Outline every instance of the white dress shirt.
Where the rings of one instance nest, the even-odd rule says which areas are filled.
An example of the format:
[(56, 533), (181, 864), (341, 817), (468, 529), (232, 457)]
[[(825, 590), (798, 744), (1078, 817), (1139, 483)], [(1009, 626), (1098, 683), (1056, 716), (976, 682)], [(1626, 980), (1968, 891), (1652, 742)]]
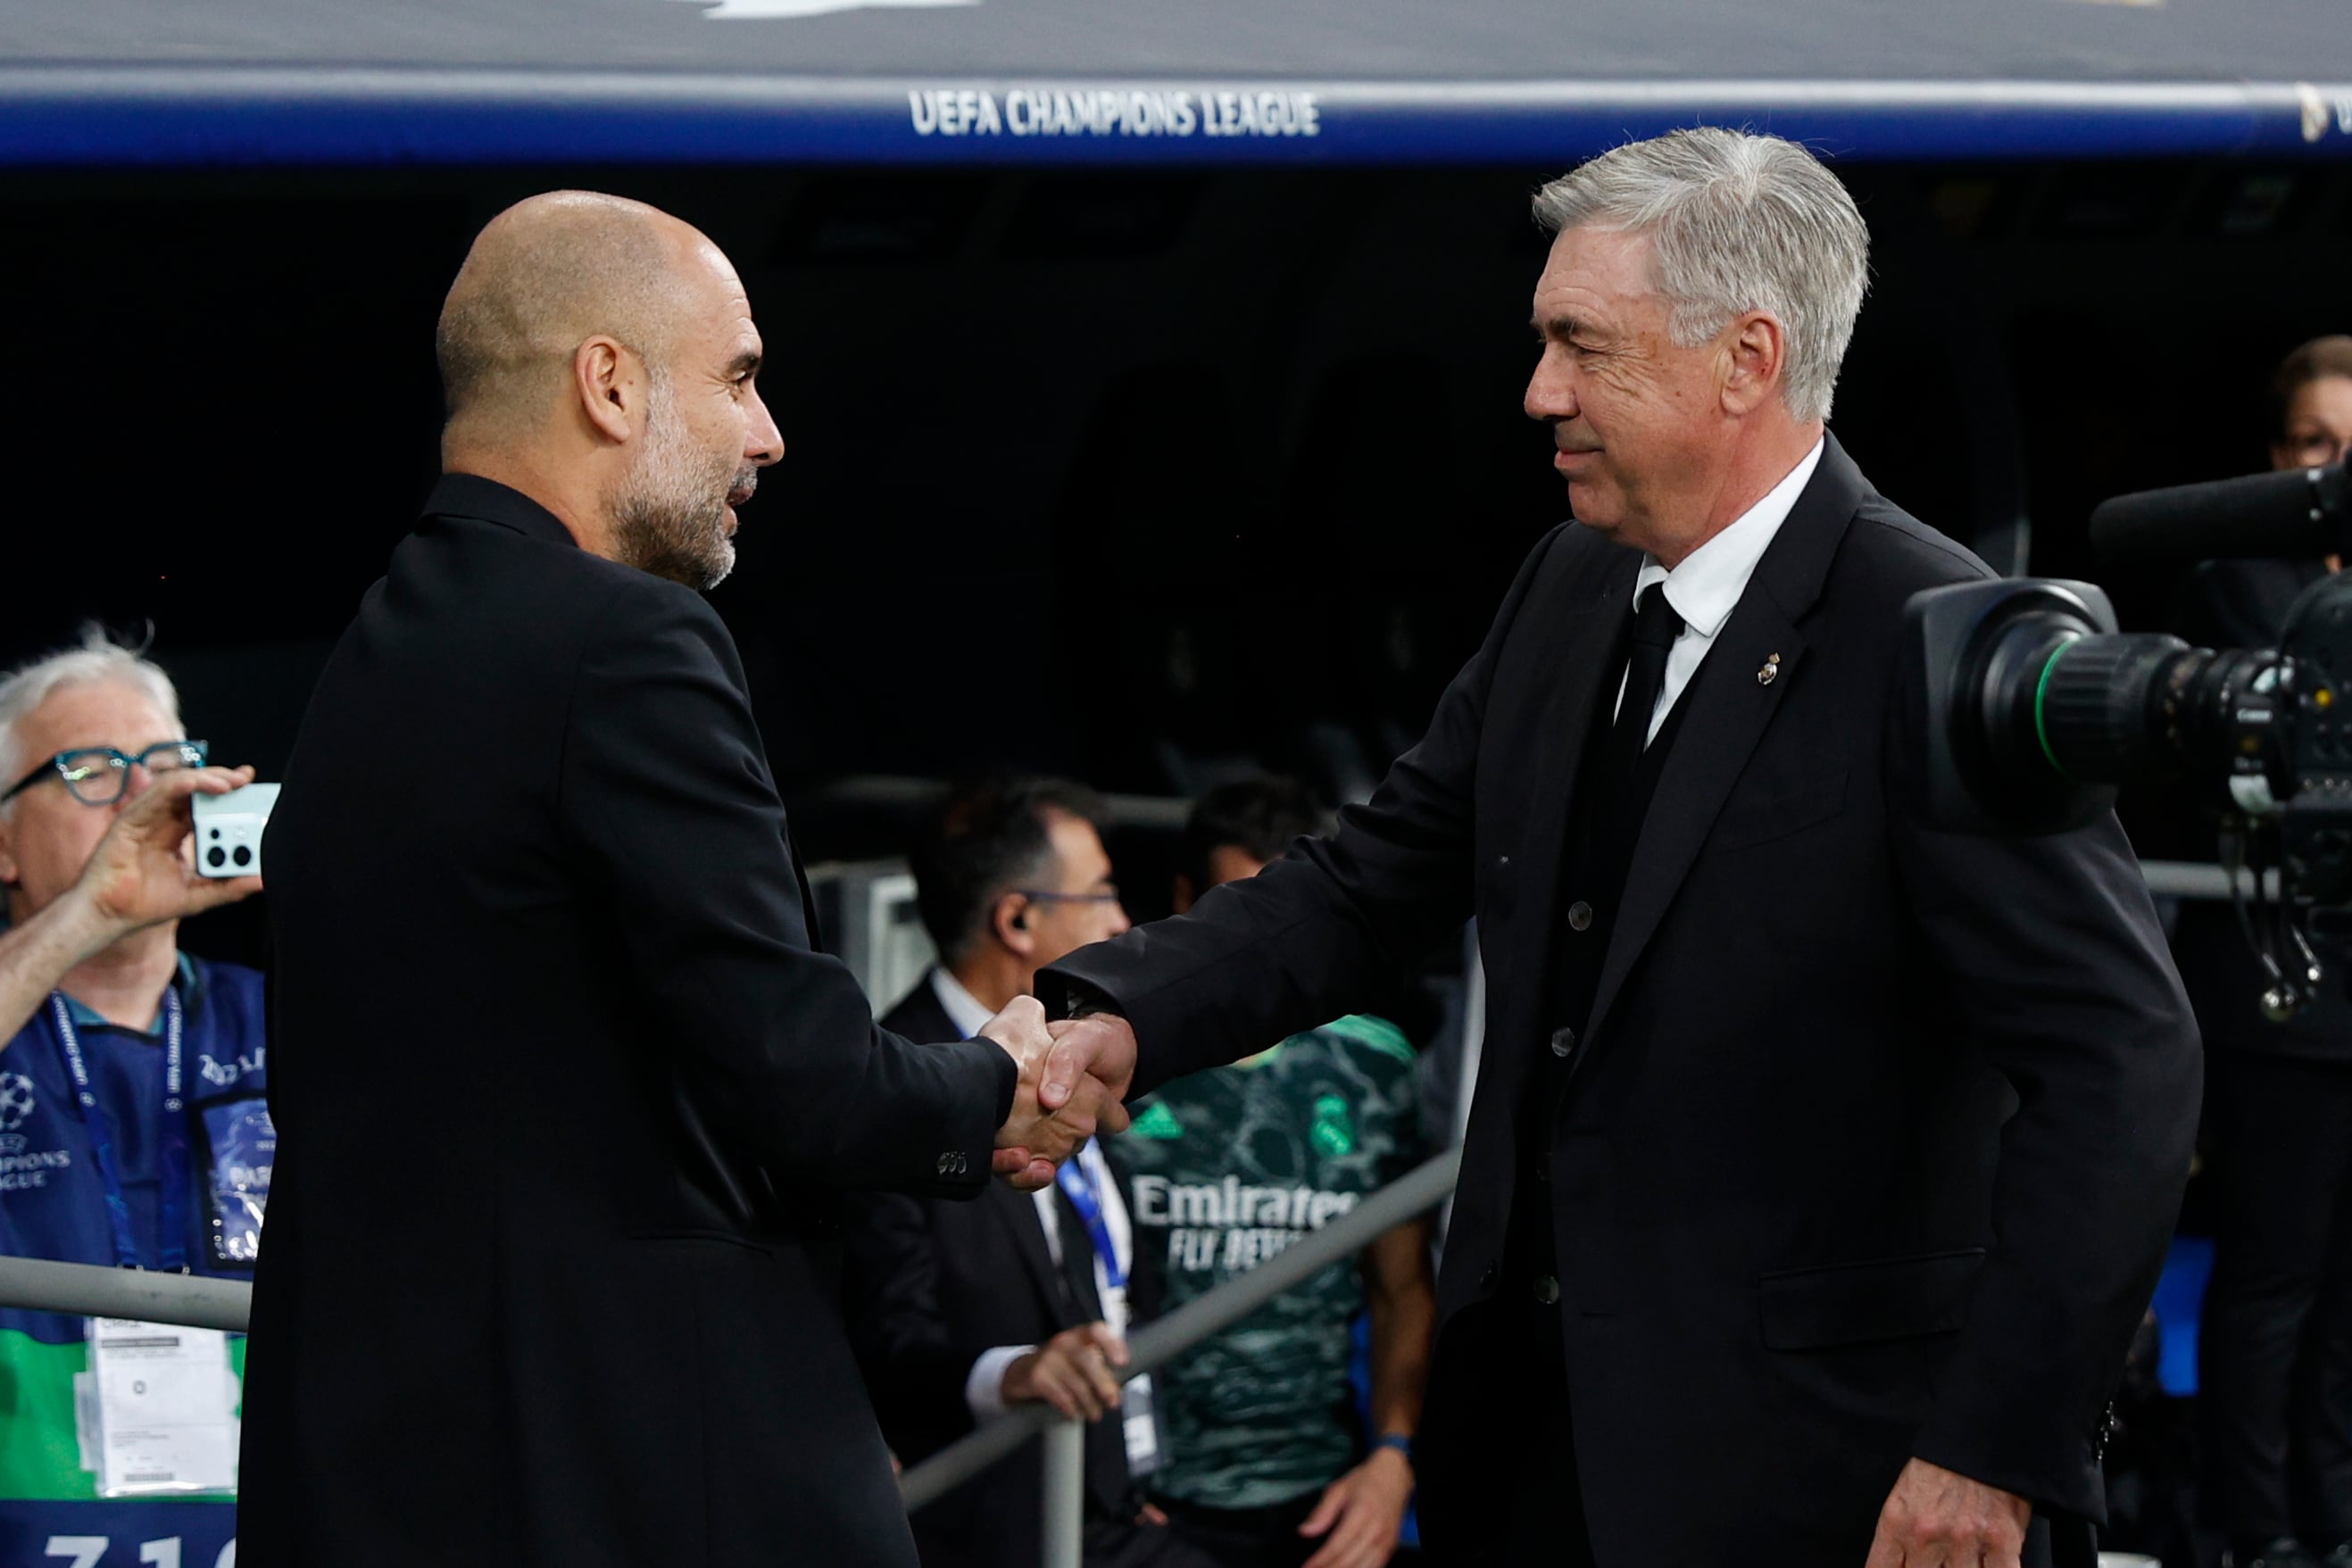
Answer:
[[(1076, 1156), (1100, 1201), (1105, 1225), (1123, 1272), (1132, 1272), (1132, 1238), (1130, 1219), (1110, 1170), (1096, 1141), (1090, 1138)], [(966, 1379), (965, 1396), (976, 1420), (984, 1421), (1005, 1412), (1001, 1385), (1011, 1363), (1038, 1347), (1032, 1345), (992, 1347), (977, 1357)], [(943, 967), (934, 968), (929, 978), (936, 998), (963, 1039), (972, 1039), (993, 1014)], [(1055, 1187), (1050, 1185), (1033, 1195), (1047, 1249), (1058, 1267), (1062, 1260), (1059, 1200)], [(1112, 1299), (1108, 1272), (1099, 1256), (1094, 1261), (1097, 1290), (1108, 1307)], [(1114, 1321), (1111, 1326), (1123, 1336), (1127, 1323)]]
[[(1671, 570), (1646, 554), (1633, 590), (1636, 608), (1651, 586), (1657, 584), (1685, 624), (1668, 653), (1658, 703), (1651, 716), (1645, 744), (1656, 734), (1743, 594), (1756, 567), (1815, 471), (1825, 445), (1819, 440), (1791, 471), (1747, 512), (1698, 548)], [(1625, 678), (1622, 674), (1617, 702), (1622, 705)]]

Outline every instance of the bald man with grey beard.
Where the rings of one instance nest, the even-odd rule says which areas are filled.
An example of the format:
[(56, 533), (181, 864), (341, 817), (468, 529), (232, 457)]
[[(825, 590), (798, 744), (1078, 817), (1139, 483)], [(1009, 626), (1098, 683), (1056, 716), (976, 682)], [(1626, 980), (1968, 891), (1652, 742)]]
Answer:
[(653, 208), (587, 193), (553, 193), (509, 209), (483, 231), (450, 292), (437, 340), (448, 404), (442, 481), (331, 658), (307, 715), (267, 843), (277, 955), (271, 1099), (279, 1140), (267, 1260), (257, 1275), (245, 1407), (240, 1553), (246, 1568), (760, 1568), (783, 1562), (912, 1568), (914, 1555), (888, 1462), (840, 1325), (834, 1274), (842, 1199), (853, 1188), (968, 1198), (996, 1174), (1034, 1189), (1093, 1128), (1126, 1121), (1099, 1090), (1053, 1117), (1039, 1113), (1034, 1082), (1048, 1042), (1037, 1004), (1020, 998), (969, 1042), (918, 1047), (878, 1029), (848, 970), (815, 948), (815, 924), (729, 633), (700, 595), (732, 566), (738, 508), (784, 446), (755, 386), (762, 350), (741, 281), (707, 237)]

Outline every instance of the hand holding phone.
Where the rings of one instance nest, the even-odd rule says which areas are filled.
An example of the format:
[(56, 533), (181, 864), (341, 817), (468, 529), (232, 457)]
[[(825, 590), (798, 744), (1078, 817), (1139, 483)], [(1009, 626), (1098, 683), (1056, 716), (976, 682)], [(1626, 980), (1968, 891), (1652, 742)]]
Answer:
[(274, 783), (252, 783), (219, 795), (193, 796), (192, 808), (196, 865), (199, 875), (221, 879), (260, 874), (263, 834), (281, 786)]

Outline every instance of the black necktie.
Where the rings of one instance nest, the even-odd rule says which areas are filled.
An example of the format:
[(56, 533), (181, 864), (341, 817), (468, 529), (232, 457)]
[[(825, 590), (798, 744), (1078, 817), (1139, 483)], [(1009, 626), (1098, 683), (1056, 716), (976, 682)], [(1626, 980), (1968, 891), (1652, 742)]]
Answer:
[(1633, 620), (1622, 695), (1608, 740), (1602, 775), (1613, 799), (1638, 766), (1664, 685), (1668, 654), (1685, 623), (1668, 602), (1662, 586), (1654, 585), (1643, 596)]
[(1081, 1322), (1099, 1320), (1103, 1314), (1096, 1275), (1094, 1246), (1087, 1227), (1066, 1195), (1057, 1191), (1055, 1197), (1064, 1279)]

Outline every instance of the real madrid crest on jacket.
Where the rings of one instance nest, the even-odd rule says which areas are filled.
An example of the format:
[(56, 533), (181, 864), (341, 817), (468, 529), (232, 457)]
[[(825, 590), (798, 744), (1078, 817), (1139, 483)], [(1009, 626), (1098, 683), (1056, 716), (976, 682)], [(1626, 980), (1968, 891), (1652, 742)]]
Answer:
[[(62, 995), (54, 995), (0, 1053), (0, 1251), (11, 1256), (248, 1278), (257, 1253), (276, 1145), (267, 1106), (263, 981), (257, 972), (184, 956), (151, 1030), (111, 1024)], [(188, 1568), (229, 1568), (234, 1562), (236, 1425), (244, 1337), (145, 1325), (100, 1325), (94, 1348), (89, 1319), (0, 1309), (0, 1564), (71, 1563), (91, 1568), (160, 1563)], [(137, 1399), (165, 1396), (152, 1431), (125, 1430)]]

